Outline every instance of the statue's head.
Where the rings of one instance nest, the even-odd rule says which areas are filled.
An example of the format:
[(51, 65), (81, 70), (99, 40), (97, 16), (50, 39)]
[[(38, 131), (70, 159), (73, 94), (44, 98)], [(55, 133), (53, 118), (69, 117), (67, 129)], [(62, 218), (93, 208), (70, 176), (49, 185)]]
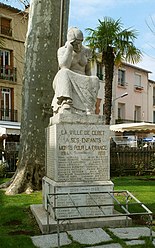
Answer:
[(67, 41), (69, 41), (73, 46), (73, 50), (77, 53), (79, 53), (81, 51), (83, 38), (83, 34), (81, 30), (80, 30), (76, 27), (72, 27), (68, 30), (67, 37)]
[(72, 27), (68, 29), (67, 38), (68, 41), (78, 40), (83, 41), (83, 34), (81, 30), (80, 30), (76, 27)]

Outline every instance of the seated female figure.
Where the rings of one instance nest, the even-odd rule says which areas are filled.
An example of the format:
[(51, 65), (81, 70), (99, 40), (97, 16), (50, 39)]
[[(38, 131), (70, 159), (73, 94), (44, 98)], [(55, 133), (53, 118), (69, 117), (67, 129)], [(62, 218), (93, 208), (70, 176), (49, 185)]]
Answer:
[(70, 28), (67, 35), (67, 40), (66, 44), (58, 49), (58, 61), (60, 69), (56, 75), (53, 82), (53, 87), (55, 94), (52, 103), (53, 110), (54, 114), (59, 112), (63, 112), (63, 109), (69, 109), (76, 110), (73, 112), (80, 111), (85, 112), (88, 114), (95, 113), (95, 105), (98, 92), (99, 88), (99, 79), (95, 76), (91, 76), (90, 70), (90, 66), (91, 52), (89, 48), (82, 45), (83, 37), (83, 33), (77, 28)]

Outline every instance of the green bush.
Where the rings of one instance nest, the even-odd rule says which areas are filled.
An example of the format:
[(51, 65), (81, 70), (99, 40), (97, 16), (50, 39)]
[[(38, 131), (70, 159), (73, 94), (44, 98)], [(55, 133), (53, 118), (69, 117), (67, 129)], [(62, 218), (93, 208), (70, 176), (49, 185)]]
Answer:
[(154, 155), (150, 161), (150, 168), (152, 172), (151, 175), (155, 175), (155, 153)]
[(139, 176), (146, 174), (144, 173), (145, 169), (145, 165), (143, 161), (141, 160), (137, 161), (134, 163), (134, 164), (136, 171), (136, 175)]
[(0, 166), (0, 178), (3, 178), (5, 175), (5, 171), (6, 167), (5, 163), (1, 163)]

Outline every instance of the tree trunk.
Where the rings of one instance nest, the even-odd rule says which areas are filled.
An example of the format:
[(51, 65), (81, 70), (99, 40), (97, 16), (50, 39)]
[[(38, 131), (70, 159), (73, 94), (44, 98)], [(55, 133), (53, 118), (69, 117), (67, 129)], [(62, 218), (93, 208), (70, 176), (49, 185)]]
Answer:
[[(58, 69), (57, 56), (57, 52), (59, 44), (59, 33), (61, 20), (60, 16), (62, 0), (31, 0), (30, 5), (30, 12), (28, 29), (26, 43), (25, 66), (22, 95), (23, 94), (22, 110), (21, 133), (19, 159), (16, 173), (13, 181), (7, 190), (5, 194), (17, 194), (25, 191), (28, 193), (34, 190), (41, 190), (42, 178), (44, 176), (45, 158), (45, 128), (48, 126), (50, 114), (50, 107), (53, 95), (52, 82), (55, 75)], [(63, 27), (62, 29), (63, 33), (63, 40), (65, 40), (65, 34), (67, 33), (69, 5), (69, 0), (64, 0), (63, 18), (64, 22), (62, 23)]]
[(113, 80), (114, 64), (114, 57), (113, 50), (110, 46), (107, 51), (108, 52), (103, 53), (103, 58), (102, 56), (103, 63), (105, 67), (105, 102), (104, 107), (105, 123), (106, 125), (110, 125), (111, 115), (112, 97), (112, 84)]

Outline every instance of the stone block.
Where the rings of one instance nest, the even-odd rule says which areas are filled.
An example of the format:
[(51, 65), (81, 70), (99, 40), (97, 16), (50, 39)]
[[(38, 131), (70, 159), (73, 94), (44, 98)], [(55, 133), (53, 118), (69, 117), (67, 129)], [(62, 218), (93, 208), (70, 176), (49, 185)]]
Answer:
[[(72, 218), (89, 217), (87, 216), (94, 217), (104, 215), (111, 215), (113, 212), (113, 206), (108, 205), (113, 204), (113, 200), (108, 193), (102, 193), (108, 191), (113, 191), (113, 183), (110, 181), (101, 181), (93, 183), (85, 184), (87, 183), (58, 183), (44, 176), (43, 181), (43, 203), (46, 210), (47, 210), (47, 195), (55, 193), (56, 194), (62, 194), (60, 195), (54, 195), (50, 197), (50, 206), (57, 207), (61, 207), (61, 209), (56, 209), (54, 213), (53, 208), (48, 209), (53, 219), (56, 213), (57, 218)], [(101, 208), (97, 205), (102, 205), (104, 204), (108, 206), (101, 206)], [(96, 207), (89, 207), (89, 205), (96, 205)]]
[(47, 128), (47, 135), (46, 158), (46, 176), (53, 180), (57, 182), (85, 182), (87, 183), (97, 181), (105, 181), (110, 180), (110, 159), (109, 152), (110, 154), (109, 141), (109, 126), (105, 126), (102, 124), (93, 124), (89, 123), (62, 123), (51, 125)]

